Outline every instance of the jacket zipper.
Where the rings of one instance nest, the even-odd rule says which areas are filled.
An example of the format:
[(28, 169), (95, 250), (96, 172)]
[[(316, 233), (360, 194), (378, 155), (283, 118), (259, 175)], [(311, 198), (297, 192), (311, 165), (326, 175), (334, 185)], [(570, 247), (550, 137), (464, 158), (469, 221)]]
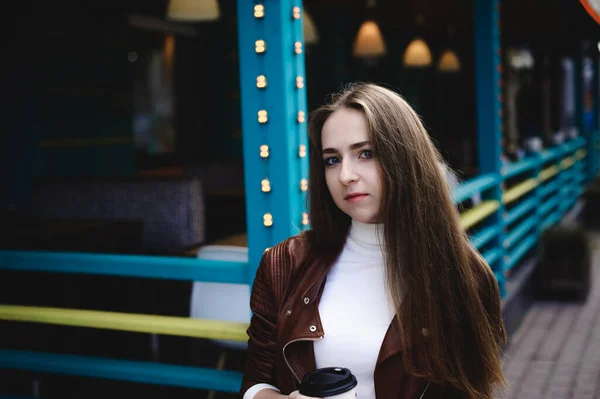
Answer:
[(424, 390), (420, 396), (419, 399), (423, 399), (425, 394), (429, 387), (431, 382), (431, 380), (429, 380)]
[(291, 366), (285, 354), (285, 351), (289, 344), (301, 341), (317, 341), (324, 338), (324, 336), (321, 336), (317, 338), (301, 338), (293, 340), (289, 342), (284, 346), (282, 351), (283, 353), (283, 357), (286, 363), (286, 364), (293, 375), (298, 382), (299, 383), (301, 383), (301, 379), (296, 373)]

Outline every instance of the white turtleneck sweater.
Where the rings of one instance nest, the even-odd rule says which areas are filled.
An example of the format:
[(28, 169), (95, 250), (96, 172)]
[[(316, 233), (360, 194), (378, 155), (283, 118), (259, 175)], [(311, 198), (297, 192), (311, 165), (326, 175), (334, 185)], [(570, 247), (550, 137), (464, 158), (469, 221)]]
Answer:
[(323, 339), (314, 343), (314, 349), (317, 368), (338, 366), (349, 368), (358, 380), (357, 395), (359, 399), (375, 399), (373, 375), (380, 348), (387, 330), (394, 316), (394, 308), (385, 281), (385, 270), (383, 262), (383, 247), (382, 224), (366, 224), (353, 221), (349, 235), (341, 253), (329, 272), (319, 306), (319, 311), (325, 335)]
[[(347, 367), (357, 378), (357, 396), (361, 399), (375, 399), (374, 382), (374, 371), (380, 348), (387, 330), (394, 316), (394, 306), (385, 282), (385, 270), (383, 262), (383, 240), (381, 224), (367, 224), (353, 221), (344, 248), (328, 273), (326, 282), (319, 306), (319, 311), (325, 338), (314, 343), (314, 351), (317, 368), (328, 367)], [(252, 399), (258, 391), (266, 388), (277, 389), (269, 384), (257, 384), (249, 389), (244, 395), (244, 399)]]

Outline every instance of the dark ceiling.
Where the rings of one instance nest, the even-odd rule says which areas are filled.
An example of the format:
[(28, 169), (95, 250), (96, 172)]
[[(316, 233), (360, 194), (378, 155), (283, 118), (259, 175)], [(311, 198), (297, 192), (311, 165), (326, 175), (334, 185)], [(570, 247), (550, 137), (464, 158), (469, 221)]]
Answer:
[[(370, 17), (385, 26), (408, 30), (414, 29), (416, 15), (421, 14), (424, 18), (423, 29), (430, 32), (444, 34), (450, 28), (457, 32), (472, 32), (474, 19), (473, 12), (474, 0), (378, 0), (375, 9), (367, 9), (365, 0), (304, 0), (305, 8), (317, 19), (325, 14), (328, 18), (337, 16), (355, 19)], [(600, 39), (600, 28), (585, 11), (578, 0), (501, 0), (501, 16), (503, 37), (519, 40), (541, 40), (563, 36), (582, 38)], [(36, 5), (35, 12), (36, 20), (55, 25), (62, 24), (87, 24), (92, 19), (118, 14), (139, 14), (164, 18), (168, 0), (106, 0), (99, 2), (76, 2), (72, 0), (57, 0)], [(220, 0), (221, 4), (230, 4), (236, 0)]]
[[(509, 35), (534, 36), (570, 34), (585, 37), (600, 37), (600, 27), (586, 12), (578, 0), (500, 0), (500, 9), (503, 32)], [(474, 0), (378, 0), (374, 13), (374, 17), (383, 23), (388, 22), (413, 25), (415, 17), (420, 12), (425, 18), (425, 26), (431, 30), (446, 30), (449, 26), (456, 30), (472, 30), (474, 18)], [(365, 0), (304, 0), (305, 8), (314, 13), (318, 13), (322, 10), (335, 10), (344, 15), (363, 15), (368, 12)]]

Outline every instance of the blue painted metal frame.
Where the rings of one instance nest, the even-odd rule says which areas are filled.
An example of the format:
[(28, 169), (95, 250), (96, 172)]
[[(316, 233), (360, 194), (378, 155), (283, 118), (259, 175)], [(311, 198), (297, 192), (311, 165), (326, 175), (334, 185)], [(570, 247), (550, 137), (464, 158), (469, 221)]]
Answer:
[[(307, 145), (306, 122), (299, 122), (298, 112), (307, 112), (305, 89), (296, 88), (296, 77), (304, 77), (304, 51), (298, 54), (295, 50), (295, 42), (300, 43), (303, 50), (302, 19), (293, 19), (293, 6), (302, 7), (302, 0), (264, 0), (264, 16), (260, 18), (254, 17), (254, 3), (247, 0), (237, 0), (242, 118), (249, 262), (247, 281), (251, 285), (264, 250), (301, 231), (302, 217), (306, 204), (306, 195), (300, 188), (300, 179), (307, 177), (308, 165), (308, 153), (302, 159), (299, 155), (299, 145)], [(265, 40), (266, 52), (256, 53), (255, 44), (256, 40)], [(264, 178), (270, 180), (271, 192), (261, 191), (261, 182)], [(257, 88), (257, 77), (261, 75), (266, 76), (266, 88)], [(264, 158), (259, 157), (261, 145), (269, 145), (269, 156)], [(267, 123), (258, 123), (259, 110), (267, 111)], [(272, 226), (268, 227), (263, 222), (263, 215), (272, 214)]]
[(479, 231), (471, 237), (471, 241), (474, 247), (480, 250), (485, 245), (497, 236), (499, 230), (498, 226), (490, 226), (485, 228), (484, 228)]
[[(501, 78), (500, 71), (501, 64), (500, 33), (500, 19), (499, 10), (500, 4), (498, 0), (475, 0), (475, 52), (477, 119), (477, 133), (479, 168), (479, 174), (499, 174), (501, 170), (501, 117), (502, 107), (499, 99)], [(504, 212), (500, 185), (497, 185), (483, 194), (483, 198), (497, 200), (501, 205), (497, 212), (488, 218), (487, 224), (499, 227), (498, 233), (493, 241), (497, 248), (502, 248), (504, 223), (502, 216)], [(493, 270), (500, 276), (504, 275), (503, 256), (498, 256), (491, 265)], [(503, 296), (505, 291), (504, 277), (498, 281)]]
[(559, 222), (562, 216), (562, 214), (558, 211), (554, 211), (545, 217), (542, 222), (542, 230), (544, 230)]
[(592, 84), (592, 106), (595, 111), (593, 114), (593, 128), (591, 133), (592, 147), (592, 151), (589, 158), (593, 165), (590, 169), (593, 171), (593, 175), (597, 176), (600, 169), (600, 58), (597, 54), (592, 60), (593, 79)]
[(537, 226), (538, 222), (538, 218), (536, 214), (525, 220), (520, 223), (514, 228), (505, 236), (504, 245), (505, 249), (511, 248), (528, 233)]
[(483, 175), (477, 176), (462, 184), (457, 187), (453, 190), (453, 197), (454, 201), (458, 204), (472, 197), (476, 193), (484, 192), (489, 189), (495, 188), (499, 184), (500, 180), (499, 176), (496, 174), (487, 174)]
[(264, 39), (262, 26), (265, 22), (253, 18), (253, 4), (246, 0), (237, 0), (238, 45), (240, 80), (241, 113), (244, 166), (245, 195), (246, 215), (249, 255), (249, 263), (258, 265), (264, 248), (268, 247), (271, 240), (264, 227), (262, 218), (269, 208), (268, 198), (261, 190), (261, 181), (268, 176), (267, 171), (267, 162), (260, 157), (260, 146), (270, 144), (262, 126), (258, 124), (257, 115), (258, 111), (265, 108), (264, 94), (258, 91), (256, 83), (257, 76), (263, 74), (257, 72), (262, 71), (263, 55), (257, 55), (255, 49), (255, 40)]
[(506, 179), (512, 177), (539, 167), (540, 161), (537, 156), (531, 156), (525, 159), (506, 165), (504, 165), (501, 169), (502, 176)]
[(0, 349), (0, 369), (4, 368), (49, 373), (72, 375), (91, 377), (151, 384), (209, 390), (216, 390), (235, 393), (241, 389), (242, 373), (238, 372), (196, 367), (162, 364), (152, 362), (134, 361), (63, 354), (58, 354)]
[[(290, 186), (295, 196), (297, 203), (297, 208), (302, 212), (308, 212), (307, 190), (302, 190), (300, 180), (305, 179), (308, 183), (309, 171), (309, 154), (308, 125), (306, 121), (305, 123), (297, 123), (295, 133), (297, 136), (299, 146), (305, 146), (306, 150), (306, 156), (299, 158), (299, 174), (296, 176), (297, 180), (292, 180)], [(296, 109), (304, 112), (306, 120), (308, 122), (308, 109), (306, 88), (308, 83), (306, 77), (304, 48), (305, 49), (303, 26), (303, 20), (299, 19), (294, 22), (292, 26), (294, 38), (296, 42), (301, 42), (303, 47), (303, 53), (294, 55), (293, 62), (294, 74), (295, 78), (302, 78), (303, 82), (302, 87), (295, 86), (294, 91), (295, 91)], [(302, 0), (290, 1), (293, 6), (302, 7)], [(305, 230), (310, 228), (309, 224), (305, 225), (301, 225), (300, 229)]]
[(537, 232), (533, 232), (526, 236), (526, 238), (519, 242), (519, 243), (506, 257), (505, 262), (505, 266), (506, 270), (511, 270), (531, 248), (537, 243), (538, 239)]
[[(487, 263), (491, 265), (492, 265), (497, 261), (501, 259), (505, 251), (501, 248), (494, 248), (487, 251), (484, 251), (483, 256)], [(503, 281), (505, 278), (503, 273), (501, 276), (498, 272), (494, 272), (495, 276), (496, 276), (498, 281)]]
[(539, 214), (542, 218), (546, 216), (550, 211), (555, 210), (563, 199), (559, 196), (556, 196), (555, 198), (549, 199), (541, 204), (539, 207)]
[(18, 270), (65, 273), (76, 273), (164, 279), (198, 281), (222, 283), (247, 284), (246, 279), (248, 264), (244, 262), (205, 260), (193, 258), (183, 258), (160, 256), (146, 256), (49, 252), (0, 250), (0, 270)]
[(580, 135), (586, 138), (588, 161), (586, 175), (588, 182), (594, 179), (595, 173), (595, 169), (597, 148), (595, 148), (594, 131), (586, 128), (585, 124), (584, 103), (584, 60), (583, 47), (581, 43), (577, 43), (576, 53), (574, 54), (575, 94), (575, 124)]
[(564, 152), (564, 150), (562, 147), (558, 146), (559, 147), (555, 147), (542, 151), (541, 156), (541, 160), (542, 162), (546, 162), (557, 159), (557, 158), (561, 157)]
[(520, 218), (535, 209), (539, 204), (539, 199), (535, 196), (522, 201), (512, 209), (504, 214), (504, 219), (505, 225), (509, 225), (513, 223)]
[(563, 179), (561, 178), (561, 174), (558, 174), (556, 178), (555, 178), (551, 181), (543, 185), (543, 186), (540, 191), (541, 197), (545, 197), (551, 194), (556, 194), (556, 193), (561, 187), (564, 183)]

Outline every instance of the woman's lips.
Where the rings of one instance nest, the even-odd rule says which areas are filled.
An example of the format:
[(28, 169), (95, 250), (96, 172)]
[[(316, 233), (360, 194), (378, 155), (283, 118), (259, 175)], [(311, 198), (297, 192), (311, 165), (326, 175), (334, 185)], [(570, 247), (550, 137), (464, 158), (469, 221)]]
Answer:
[(367, 197), (367, 194), (353, 194), (348, 196), (344, 199), (350, 203), (355, 203)]

